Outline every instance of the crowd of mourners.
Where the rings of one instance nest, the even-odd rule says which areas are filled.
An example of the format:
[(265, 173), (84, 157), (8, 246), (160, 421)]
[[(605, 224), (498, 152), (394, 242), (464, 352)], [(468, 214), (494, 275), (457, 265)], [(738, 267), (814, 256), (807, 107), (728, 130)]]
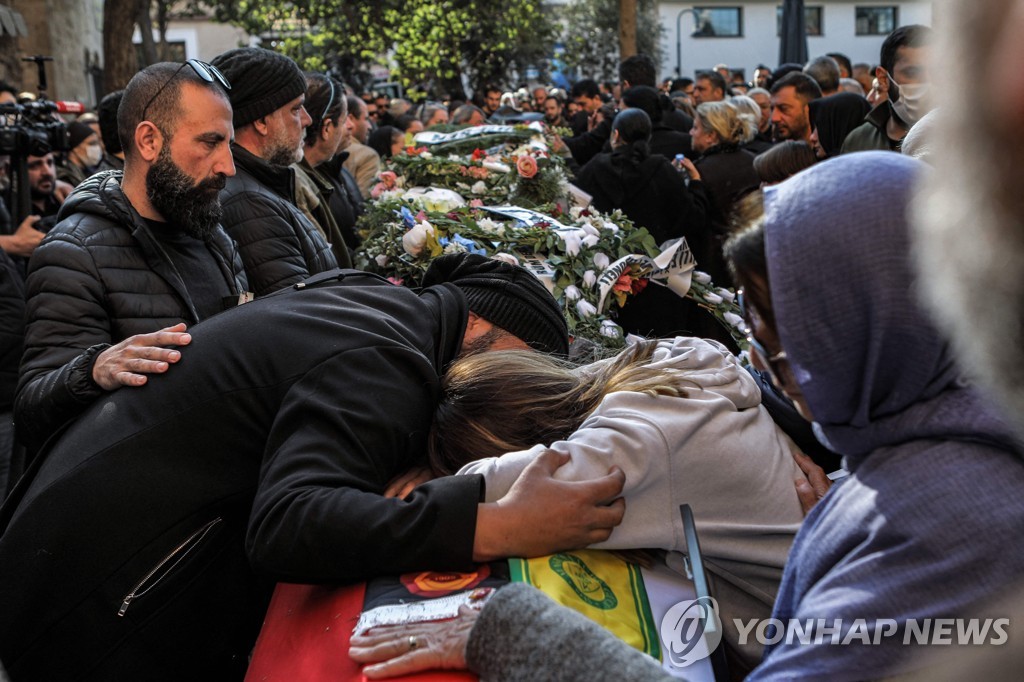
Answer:
[[(155, 63), (68, 124), (68, 150), (24, 159), (30, 202), (0, 211), (0, 613), (0, 679), (242, 679), (276, 582), (345, 584), (417, 570), (465, 571), (482, 562), (576, 549), (646, 550), (661, 563), (688, 551), (678, 505), (691, 505), (723, 630), (730, 675), (737, 679), (872, 679), (910, 673), (922, 679), (962, 679), (966, 666), (992, 666), (986, 680), (1017, 669), (991, 648), (946, 659), (904, 637), (910, 620), (1015, 616), (1024, 566), (1020, 394), (1021, 201), (1005, 131), (1019, 131), (1021, 78), (1009, 70), (1019, 18), (1007, 8), (988, 14), (963, 2), (961, 30), (934, 37), (928, 26), (901, 26), (886, 38), (874, 67), (833, 52), (802, 64), (758, 65), (751, 80), (725, 66), (659, 82), (654, 61), (642, 54), (621, 61), (618, 82), (481, 88), (469, 101), (411, 101), (354, 89), (327, 74), (305, 73), (287, 56), (253, 46), (229, 50), (209, 62)], [(567, 323), (547, 288), (525, 268), (467, 253), (437, 257), (416, 291), (352, 268), (362, 216), (382, 168), (426, 130), (537, 121), (549, 127), (574, 182), (599, 212), (618, 210), (661, 242), (684, 236), (701, 270), (738, 294), (751, 361), (705, 310), (663, 287), (649, 286), (624, 307), (617, 320), (632, 337), (619, 355), (590, 364), (571, 361)], [(529, 586), (515, 583), (449, 622), (380, 628), (353, 638), (349, 654), (373, 678), (432, 668), (468, 668), (486, 679), (662, 679), (663, 666)], [(859, 626), (868, 634), (844, 645), (785, 639), (767, 645), (739, 635), (736, 620), (821, 621), (844, 637)], [(1003, 76), (978, 86), (988, 121), (968, 98), (932, 86), (939, 44), (944, 59)], [(0, 83), (0, 104), (24, 103), (31, 96)]]

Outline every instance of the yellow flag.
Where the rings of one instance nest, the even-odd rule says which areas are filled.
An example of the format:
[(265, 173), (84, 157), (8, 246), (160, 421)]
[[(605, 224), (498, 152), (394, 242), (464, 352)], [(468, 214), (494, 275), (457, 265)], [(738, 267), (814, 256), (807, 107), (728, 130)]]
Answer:
[(511, 578), (514, 582), (524, 582), (532, 585), (559, 603), (575, 610), (600, 624), (633, 647), (660, 660), (661, 654), (658, 636), (639, 565), (629, 563), (609, 552), (598, 550), (578, 550), (530, 559), (509, 559)]

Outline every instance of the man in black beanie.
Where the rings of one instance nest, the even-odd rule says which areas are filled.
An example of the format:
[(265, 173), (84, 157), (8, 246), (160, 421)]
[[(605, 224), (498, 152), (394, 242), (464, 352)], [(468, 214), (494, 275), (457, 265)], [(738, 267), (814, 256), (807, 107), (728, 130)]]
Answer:
[(312, 120), (303, 106), (307, 87), (305, 77), (293, 60), (281, 54), (261, 48), (248, 47), (230, 50), (216, 57), (212, 62), (232, 85), (229, 95), (232, 104), (235, 139), (232, 149), (237, 172), (228, 182), (221, 198), (224, 211), (223, 226), (238, 244), (251, 286), (257, 297), (291, 285), (309, 276), (339, 266), (330, 245), (322, 234), (297, 207), (295, 170), (289, 166), (303, 159), (304, 130)]
[(418, 570), (469, 570), (473, 563), (505, 556), (537, 556), (602, 541), (622, 519), (623, 502), (602, 506), (619, 495), (624, 480), (620, 471), (582, 484), (559, 481), (552, 474), (563, 461), (552, 452), (528, 469), (511, 492), (497, 503), (483, 503), (481, 476), (448, 477), (423, 483), (404, 499), (383, 496), (393, 478), (426, 461), (426, 444), (445, 366), (461, 353), (486, 348), (529, 348), (561, 354), (567, 352), (567, 327), (558, 305), (537, 278), (524, 269), (475, 255), (457, 254), (435, 259), (419, 294), (368, 273), (336, 269), (217, 316), (196, 327), (175, 371), (154, 377), (143, 389), (111, 393), (95, 404), (44, 453), (3, 508), (0, 525), (0, 589), (0, 656), (13, 679), (241, 679), (275, 580), (304, 583), (343, 583)]

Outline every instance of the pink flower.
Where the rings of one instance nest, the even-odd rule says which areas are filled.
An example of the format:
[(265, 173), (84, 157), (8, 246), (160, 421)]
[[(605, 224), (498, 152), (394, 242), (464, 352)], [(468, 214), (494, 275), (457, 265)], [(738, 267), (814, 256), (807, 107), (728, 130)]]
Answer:
[(373, 186), (371, 190), (371, 197), (374, 199), (378, 199), (388, 189), (382, 181)]
[(387, 278), (388, 281), (393, 284), (397, 286), (401, 286), (404, 284), (404, 280), (401, 278), (397, 278), (392, 276)]
[(518, 157), (516, 164), (519, 175), (526, 180), (532, 178), (538, 173), (538, 167), (536, 159), (530, 155), (524, 154)]
[(480, 199), (474, 199), (470, 201), (470, 207), (474, 208), (478, 208), (483, 206), (484, 205), (482, 200)]
[(395, 172), (391, 171), (384, 171), (379, 174), (379, 179), (386, 189), (393, 189), (397, 184), (397, 176)]
[(418, 223), (426, 221), (427, 217), (425, 211), (421, 210), (415, 215), (415, 221)]

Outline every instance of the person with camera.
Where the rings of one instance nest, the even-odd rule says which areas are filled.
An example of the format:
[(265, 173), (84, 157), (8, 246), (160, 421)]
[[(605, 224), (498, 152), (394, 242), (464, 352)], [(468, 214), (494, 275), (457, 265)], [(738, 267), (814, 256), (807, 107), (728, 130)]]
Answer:
[(100, 397), (123, 386), (145, 386), (149, 374), (165, 372), (182, 357), (178, 347), (190, 343), (189, 326), (247, 299), (247, 281), (237, 249), (221, 226), (220, 190), (235, 171), (229, 146), (232, 135), (231, 107), (224, 90), (230, 85), (215, 69), (193, 59), (183, 64), (160, 63), (138, 72), (127, 87), (118, 114), (120, 137), (125, 143), (125, 171), (110, 171), (90, 176), (60, 208), (59, 221), (32, 255), (27, 282), (25, 347), (14, 406), (18, 438), (32, 450)]

